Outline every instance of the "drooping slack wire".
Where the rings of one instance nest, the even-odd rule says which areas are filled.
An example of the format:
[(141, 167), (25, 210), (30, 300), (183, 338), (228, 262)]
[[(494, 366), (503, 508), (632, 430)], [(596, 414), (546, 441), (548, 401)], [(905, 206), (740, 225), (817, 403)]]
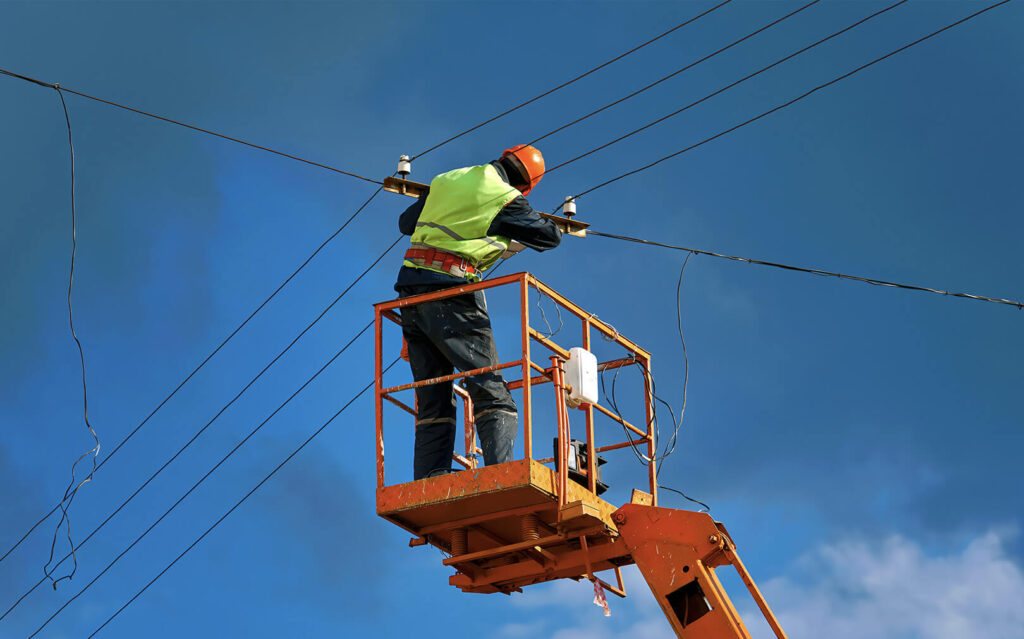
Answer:
[[(214, 131), (167, 117), (149, 112), (62, 86), (59, 89), (88, 99), (169, 123), (274, 154), (361, 180), (376, 184), (383, 184), (378, 180), (366, 177), (325, 164)], [(49, 83), (4, 69), (0, 69), (0, 74), (18, 78), (42, 86), (56, 89), (59, 85), (55, 83)]]
[[(656, 460), (660, 462), (655, 477), (659, 478), (658, 486), (676, 493), (682, 496), (686, 499), (703, 507), (705, 511), (710, 511), (710, 506), (704, 502), (694, 498), (679, 489), (668, 486), (660, 482), (660, 474), (664, 467), (665, 459), (675, 450), (675, 443), (682, 421), (682, 412), (679, 420), (675, 420), (674, 411), (671, 405), (657, 394), (654, 377), (650, 370), (642, 360), (636, 358), (636, 363), (640, 365), (651, 385), (651, 395), (655, 401), (652, 412), (651, 421), (647, 423), (649, 429), (652, 421), (656, 432), (655, 449), (660, 439), (660, 429), (658, 425), (657, 410), (657, 404), (660, 403), (668, 409), (673, 422), (673, 435), (670, 439), (671, 446), (667, 445), (660, 457), (656, 451), (653, 459), (638, 450), (635, 444), (631, 442), (631, 447), (639, 463), (645, 466)], [(599, 372), (599, 376), (603, 394), (609, 401), (613, 410), (621, 421), (622, 415), (615, 398), (617, 375), (621, 368), (617, 368), (612, 383), (612, 389), (610, 395), (605, 388), (604, 371)], [(631, 439), (629, 432), (623, 427), (626, 436)], [(685, 259), (681, 274), (685, 268)]]
[(1024, 302), (1009, 299), (988, 297), (980, 295), (945, 290), (900, 283), (859, 276), (845, 274), (818, 269), (795, 266), (786, 264), (730, 255), (688, 247), (674, 245), (632, 237), (601, 232), (588, 229), (588, 234), (620, 240), (688, 252), (692, 254), (704, 255), (736, 261), (823, 276), (833, 277), (875, 285), (969, 299), (1006, 305), (1014, 306), (1021, 310), (1024, 306)]
[[(221, 341), (157, 406), (124, 438), (99, 463), (96, 468), (97, 472), (110, 459), (166, 404), (258, 313), (301, 271), (365, 209), (383, 189), (379, 187), (333, 234), (326, 239), (254, 310)], [(32, 532), (60, 508), (59, 503), (41, 518), (10, 548), (0, 558), (0, 562), (7, 558)]]
[[(367, 274), (402, 240), (400, 235), (379, 257), (347, 286), (337, 297), (255, 376), (176, 452), (155, 471), (128, 497), (112, 512), (80, 543), (73, 550), (80, 548), (84, 545), (123, 509), (165, 469), (172, 463), (204, 433), (214, 422), (250, 388), (311, 329)], [(40, 580), (13, 603), (0, 617), (0, 622), (8, 615), (44, 581)], [(301, 388), (303, 388), (325, 369), (326, 365)], [(353, 342), (367, 330), (369, 324), (352, 340)], [(300, 391), (296, 391), (281, 407), (288, 403)], [(69, 557), (70, 553), (58, 562), (58, 566)], [(328, 364), (338, 357), (351, 343), (344, 348)]]
[(683, 332), (681, 316), (681, 288), (684, 272), (690, 258), (694, 256), (694, 252), (687, 252), (681, 267), (677, 284), (676, 293), (677, 327), (684, 358), (684, 372), (681, 407), (678, 420), (675, 424), (673, 434), (666, 445), (661, 456), (662, 462), (657, 469), (658, 474), (664, 469), (664, 460), (674, 452), (678, 439), (678, 435), (684, 421), (688, 392), (689, 364), (687, 347)]
[(907, 2), (909, 0), (898, 0), (898, 1), (855, 22), (850, 25), (777, 60), (739, 79), (728, 84), (709, 94), (655, 120), (550, 168), (545, 173), (549, 173), (627, 139), (662, 122), (678, 115), (732, 88), (814, 48), (859, 26), (874, 18), (887, 12)]
[[(89, 638), (95, 637), (99, 632), (130, 605), (182, 558), (198, 544), (222, 522), (307, 445), (332, 423), (335, 419), (368, 390), (375, 384), (371, 381), (325, 422), (268, 474), (173, 560), (94, 631)], [(399, 361), (401, 357), (396, 357), (381, 373), (386, 373)]]
[(724, 0), (724, 1), (652, 38), (615, 57), (544, 92), (488, 119), (445, 140), (413, 156), (412, 160), (417, 159), (438, 148), (528, 105), (570, 85), (662, 38), (691, 23), (709, 14), (732, 1), (733, 0)]
[[(43, 568), (45, 578), (51, 580), (54, 590), (60, 581), (72, 578), (77, 569), (77, 557), (74, 552), (74, 545), (68, 511), (79, 489), (86, 483), (91, 481), (97, 468), (97, 458), (101, 447), (97, 433), (89, 422), (88, 409), (88, 393), (86, 379), (86, 365), (83, 347), (75, 329), (72, 302), (72, 296), (77, 248), (77, 230), (75, 184), (75, 158), (71, 124), (69, 114), (61, 88), (57, 85), (53, 85), (60, 98), (65, 117), (70, 154), (70, 193), (72, 228), (72, 248), (67, 293), (67, 305), (70, 331), (78, 350), (82, 374), (83, 406), (83, 416), (84, 422), (94, 441), (94, 446), (79, 457), (72, 465), (70, 481), (58, 506), (63, 513), (53, 532), (49, 557)], [(66, 539), (70, 548), (74, 567), (66, 574), (54, 580), (49, 566), (52, 561), (61, 527), (66, 524)], [(87, 476), (79, 482), (76, 475), (76, 467), (84, 458), (92, 456), (92, 468)]]
[(790, 106), (822, 89), (832, 85), (903, 51), (1011, 1), (1012, 0), (1001, 0), (898, 48), (814, 88), (788, 101), (760, 114), (691, 145), (648, 164), (605, 181), (575, 195), (574, 198), (578, 198), (625, 178), (649, 169), (665, 161), (687, 152)]

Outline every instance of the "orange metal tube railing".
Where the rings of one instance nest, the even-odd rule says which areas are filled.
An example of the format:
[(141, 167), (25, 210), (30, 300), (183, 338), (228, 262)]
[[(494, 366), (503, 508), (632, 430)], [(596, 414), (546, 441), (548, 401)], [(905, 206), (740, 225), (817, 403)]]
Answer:
[[(568, 357), (568, 350), (547, 336), (530, 327), (529, 297), (531, 287), (580, 320), (581, 332), (578, 344), (590, 351), (593, 330), (625, 350), (628, 356), (599, 363), (599, 371), (639, 364), (643, 369), (645, 430), (633, 425), (614, 412), (597, 404), (580, 406), (585, 421), (587, 460), (585, 472), (588, 490), (596, 491), (597, 454), (646, 443), (648, 459), (654, 458), (656, 444), (653, 431), (653, 397), (650, 377), (651, 355), (610, 325), (558, 293), (529, 274), (524, 272), (420, 295), (392, 300), (375, 304), (375, 408), (378, 488), (385, 486), (384, 457), (383, 404), (385, 400), (410, 413), (416, 412), (391, 395), (433, 384), (451, 382), (487, 372), (520, 368), (520, 378), (506, 383), (511, 390), (522, 390), (521, 412), (524, 458), (534, 460), (532, 412), (534, 408), (532, 386), (551, 382), (556, 390), (557, 459), (552, 458), (558, 470), (557, 484), (561, 505), (566, 500), (568, 475), (567, 455), (571, 436), (563, 365)], [(382, 377), (384, 318), (400, 326), (401, 318), (397, 311), (405, 307), (513, 284), (518, 285), (521, 358), (491, 366), (384, 388)], [(624, 426), (631, 433), (639, 438), (598, 446), (595, 434), (595, 410)], [(457, 455), (456, 460), (463, 465), (476, 463), (475, 426), (472, 421), (471, 399), (460, 387), (465, 405), (465, 456)], [(531, 342), (536, 342), (552, 353), (550, 367), (542, 367), (531, 360)], [(657, 472), (653, 460), (648, 467), (649, 491), (657, 503)]]

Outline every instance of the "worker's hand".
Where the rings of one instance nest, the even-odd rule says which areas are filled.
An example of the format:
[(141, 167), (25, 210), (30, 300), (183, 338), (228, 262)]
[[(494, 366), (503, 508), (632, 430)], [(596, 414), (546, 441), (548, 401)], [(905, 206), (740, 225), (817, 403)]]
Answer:
[(511, 257), (525, 249), (526, 247), (525, 245), (515, 240), (511, 240), (508, 249), (501, 255), (502, 259), (507, 259)]

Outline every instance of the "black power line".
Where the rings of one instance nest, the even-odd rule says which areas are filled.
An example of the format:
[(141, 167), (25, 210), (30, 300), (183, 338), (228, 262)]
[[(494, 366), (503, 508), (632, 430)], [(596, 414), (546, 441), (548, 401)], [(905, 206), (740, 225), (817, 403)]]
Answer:
[(27, 81), (41, 86), (65, 91), (85, 98), (166, 122), (250, 147), (261, 150), (310, 165), (325, 169), (375, 184), (383, 184), (379, 181), (350, 172), (325, 164), (311, 160), (214, 131), (128, 106), (113, 101), (88, 94), (53, 83), (48, 83), (20, 74), (0, 68), (0, 74), (6, 75)]
[(873, 285), (918, 291), (1014, 306), (1019, 310), (1024, 308), (1024, 302), (972, 294), (899, 283), (882, 280), (784, 264), (731, 255), (626, 236), (600, 232), (588, 229), (586, 233), (603, 237), (688, 252), (692, 254), (704, 255), (752, 264), (773, 267), (787, 270), (856, 281)]
[[(735, 257), (722, 255), (704, 251), (700, 251), (692, 249), (686, 249), (682, 247), (674, 247), (669, 245), (665, 245), (651, 242), (647, 242), (642, 240), (638, 240), (634, 238), (628, 238), (620, 236), (613, 236), (608, 234), (604, 234), (596, 232), (594, 232), (595, 234), (600, 235), (604, 235), (608, 237), (615, 237), (618, 239), (625, 239), (633, 241), (638, 241), (646, 243), (657, 244), (661, 246), (665, 246), (670, 248), (674, 248), (680, 250), (686, 250), (691, 252), (692, 253), (699, 253), (711, 255), (719, 257), (725, 257), (731, 259), (736, 259), (742, 261), (747, 261), (752, 263), (756, 263), (768, 265), (775, 266), (783, 268), (788, 268), (794, 270), (801, 270), (818, 274), (829, 275), (833, 275), (839, 277), (845, 277), (849, 279), (856, 279), (870, 283), (875, 284), (894, 286), (898, 286), (902, 288), (909, 288), (917, 290), (928, 290), (926, 291), (941, 293), (949, 295), (950, 294), (958, 296), (967, 297), (969, 297), (975, 299), (982, 299), (986, 301), (992, 301), (1012, 304), (1017, 306), (1020, 307), (1020, 303), (1014, 302), (1012, 302), (1008, 300), (998, 300), (990, 298), (983, 298), (983, 297), (964, 294), (950, 293), (943, 291), (939, 291), (932, 289), (926, 289), (918, 287), (911, 287), (903, 285), (899, 285), (880, 281), (876, 280), (871, 280), (864, 278), (858, 278), (850, 276), (845, 276), (838, 274), (812, 270), (813, 269), (802, 269), (794, 267), (790, 267), (783, 265), (765, 262), (762, 262), (753, 260), (749, 260), (745, 258), (737, 258)], [(958, 22), (948, 26), (930, 35), (925, 37), (918, 41), (904, 47), (902, 48), (904, 49), (917, 43), (933, 36), (940, 32), (952, 27), (953, 26), (976, 16), (983, 12), (1000, 5), (1009, 2), (1009, 0), (1003, 0), (1003, 1), (991, 6), (976, 13), (971, 16), (969, 16)], [(850, 73), (840, 77), (825, 85), (816, 88), (807, 94), (796, 99), (801, 99), (801, 98), (806, 96), (815, 91), (819, 88), (823, 88), (823, 87), (833, 83), (856, 72), (871, 65), (878, 61), (879, 61), (885, 57), (888, 57), (903, 49), (899, 49), (899, 50), (893, 52), (884, 57), (874, 61), (863, 67), (857, 69)], [(263, 482), (260, 482), (260, 484), (246, 495), (246, 497), (243, 497), (242, 501), (250, 495), (257, 489), (261, 486)], [(200, 540), (204, 537), (206, 533), (204, 533), (203, 537), (198, 538), (196, 542), (185, 551), (186, 553), (190, 549)], [(44, 86), (50, 86), (52, 85), (47, 85), (31, 79), (29, 78), (23, 78), (38, 83), (36, 84), (41, 84)], [(603, 184), (584, 192), (585, 193), (587, 193), (600, 187), (605, 185)], [(751, 120), (729, 130), (734, 130), (735, 128), (739, 128), (739, 126), (742, 126), (752, 121), (753, 120)], [(321, 430), (326, 427), (327, 424), (323, 424), (325, 425), (313, 435), (315, 437), (320, 431)], [(92, 96), (85, 95), (79, 93), (79, 95), (83, 95), (85, 97), (92, 99), (98, 99), (96, 98), (92, 98)], [(772, 110), (777, 110), (792, 103), (792, 102)], [(632, 173), (638, 172), (645, 169), (650, 167), (643, 167), (643, 168), (633, 172)], [(225, 517), (229, 514), (235, 509), (233, 508), (227, 513), (226, 513), (224, 517)], [(223, 520), (223, 516), (219, 521), (213, 525), (215, 526)], [(135, 597), (133, 597), (132, 600), (128, 602), (129, 603), (124, 605), (126, 606), (131, 603), (131, 601), (134, 601)], [(361, 178), (361, 176), (356, 176), (352, 174), (348, 174), (355, 176), (353, 177), (358, 177), (361, 179), (368, 179), (366, 178)], [(288, 461), (291, 457), (290, 455), (282, 464)], [(272, 152), (278, 153), (278, 152), (270, 150), (271, 149), (263, 149), (265, 150), (269, 150)], [(669, 157), (674, 157), (674, 155), (678, 155), (680, 153), (676, 153)], [(758, 119), (764, 115), (767, 115), (767, 113), (760, 116), (759, 117), (754, 119)], [(134, 110), (127, 107), (123, 107), (121, 108), (126, 108), (130, 110)], [(184, 553), (181, 554), (183, 555), (179, 555), (178, 560), (182, 556), (183, 556)], [(163, 572), (162, 572), (156, 577), (159, 578), (159, 576), (163, 574)], [(363, 391), (364, 393), (366, 389), (365, 389), (359, 393), (361, 395)], [(298, 450), (297, 450), (291, 455), (293, 455), (298, 452)], [(621, 179), (621, 177), (625, 177), (625, 174), (624, 176), (620, 176), (620, 178), (615, 178), (617, 179)], [(311, 440), (307, 440), (308, 441), (302, 445), (304, 446), (309, 441)], [(155, 579), (151, 581), (149, 585), (151, 585)], [(241, 501), (235, 506), (236, 508), (241, 502)], [(208, 532), (213, 529), (211, 527), (207, 532)], [(8, 73), (8, 75), (15, 75), (17, 74), (12, 74)], [(150, 115), (152, 114), (148, 114), (142, 113), (145, 115)], [(373, 181), (373, 182), (377, 183), (376, 181), (370, 180), (368, 181)], [(74, 93), (78, 93), (79, 92), (71, 91)], [(119, 107), (122, 105), (118, 105), (114, 104)], [(264, 480), (269, 479), (269, 476)], [(249, 143), (242, 142), (242, 143), (249, 144)], [(250, 146), (257, 146), (255, 145), (251, 145), (250, 143)], [(301, 158), (296, 158), (294, 159), (299, 159), (301, 160)], [(663, 158), (663, 161), (665, 159), (669, 159), (667, 158)], [(357, 398), (353, 398), (353, 400), (351, 401), (353, 401)], [(120, 609), (122, 610), (125, 608), (123, 607)], [(191, 128), (197, 128), (195, 127), (188, 127)], [(346, 409), (348, 405), (349, 404), (346, 404)], [(299, 450), (303, 447), (300, 446)], [(199, 130), (204, 131), (201, 129), (196, 129)], [(467, 134), (470, 131), (466, 131)], [(340, 171), (338, 171), (344, 173), (346, 172)], [(23, 77), (21, 76), (15, 76), (18, 77)], [(158, 116), (152, 116), (155, 117), (160, 117)], [(190, 126), (188, 125), (182, 125), (185, 126)], [(219, 136), (222, 137), (227, 137), (225, 136)], [(234, 139), (232, 138), (226, 138), (229, 139)], [(262, 147), (256, 147), (259, 148), (264, 148)], [(324, 167), (327, 168), (332, 168), (330, 167)], [(175, 122), (175, 123), (180, 124), (180, 123)], [(431, 150), (433, 149), (427, 149), (429, 150), (427, 151)], [(115, 613), (115, 617), (116, 615), (118, 613)], [(216, 135), (220, 135), (218, 134), (213, 134)], [(659, 162), (662, 161), (662, 160), (659, 160)], [(165, 569), (164, 573), (167, 570)], [(162, 118), (160, 119), (164, 119), (166, 118)], [(483, 125), (479, 125), (477, 126), (481, 126)], [(240, 140), (236, 140), (234, 141), (238, 141)], [(434, 147), (432, 148), (436, 148), (438, 147)], [(285, 155), (287, 154), (283, 154), (281, 155)], [(289, 156), (287, 157), (291, 157), (293, 156)], [(335, 170), (337, 169), (333, 169), (331, 170)], [(276, 468), (274, 472), (276, 472)], [(173, 561), (171, 565), (173, 565)], [(792, 101), (795, 102), (796, 100)], [(355, 396), (358, 397), (359, 395)], [(335, 418), (337, 415), (336, 413)], [(175, 563), (177, 560), (176, 558)], [(140, 593), (138, 594), (141, 594), (141, 590)], [(120, 611), (119, 609), (118, 614)], [(334, 417), (331, 418), (334, 419)], [(102, 101), (104, 100), (99, 100)], [(718, 134), (721, 135), (723, 134)], [(316, 163), (311, 163), (314, 164)], [(340, 415), (340, 410), (339, 413)], [(272, 472), (271, 475), (273, 474)], [(168, 568), (170, 567), (169, 565)], [(148, 589), (148, 584), (147, 586)], [(136, 597), (138, 596), (137, 594)], [(111, 619), (113, 618), (112, 616)], [(109, 618), (108, 621), (109, 623)]]
[[(305, 260), (297, 269), (293, 272), (215, 348), (110, 452), (100, 462), (96, 468), (97, 472), (111, 458), (182, 388), (259, 312), (301, 271), (305, 268), (320, 251), (343, 231), (372, 201), (382, 189), (378, 188), (336, 231), (319, 245)], [(41, 518), (9, 549), (0, 558), (0, 562), (7, 558), (33, 531), (51, 516), (60, 508), (62, 504), (57, 504)]]
[[(402, 240), (401, 236), (393, 243), (368, 267), (352, 282), (309, 324), (226, 404), (175, 453), (111, 513), (81, 542), (72, 548), (72, 552), (58, 562), (58, 566), (89, 540), (112, 519), (150, 483), (194, 442), (269, 369), (295, 345), (303, 335), (315, 325), (372, 269)], [(43, 578), (16, 600), (0, 617), (1, 621), (8, 615), (27, 597), (43, 583)], [(328, 365), (324, 365), (307, 383), (311, 382)], [(278, 410), (290, 401), (300, 391), (296, 391)], [(346, 349), (342, 349), (328, 364), (338, 357)], [(368, 328), (364, 328), (356, 337), (357, 339)]]
[(29, 639), (39, 634), (57, 615), (78, 598), (151, 531), (178, 505), (185, 499), (243, 445), (252, 437), (296, 396), (300, 393), (371, 327), (372, 321), (362, 329), (287, 399), (264, 420), (258, 425), (230, 451), (225, 455), (201, 478), (196, 482), (169, 508), (140, 535), (133, 541), (83, 588), (69, 599), (48, 618), (37, 630), (30, 635)]
[(867, 16), (842, 29), (831, 34), (743, 77), (685, 106), (612, 140), (561, 163), (547, 170), (547, 174), (622, 141), (634, 135), (654, 126), (710, 99), (754, 77), (857, 27), (862, 24), (907, 2), (909, 0), (899, 0), (893, 4)]
[(1002, 0), (993, 4), (894, 50), (812, 89), (788, 101), (743, 122), (687, 147), (648, 164), (598, 184), (574, 196), (578, 198), (624, 178), (649, 169), (658, 164), (682, 154), (754, 122), (764, 117), (787, 107), (807, 97), (820, 90), (838, 82), (890, 57), (993, 9), (1007, 3), (1012, 0)]
[(587, 119), (601, 112), (628, 100), (688, 70), (774, 26), (803, 11), (822, 0), (810, 0), (812, 1), (729, 44), (646, 85), (635, 91), (584, 115), (574, 120), (536, 138), (527, 144), (532, 145), (548, 137)]
[[(97, 634), (118, 615), (125, 609), (193, 548), (247, 499), (317, 436), (345, 410), (376, 383), (371, 381), (313, 433), (309, 437), (223, 515), (194, 541), (161, 571), (89, 636), (90, 639)], [(396, 357), (381, 373), (385, 373), (389, 370), (401, 359)]]
[[(272, 153), (298, 161), (377, 184), (382, 184), (378, 181), (330, 166), (220, 133), (122, 104), (62, 86), (56, 83), (48, 83), (32, 77), (0, 68), (0, 73), (60, 92), (64, 90), (88, 99), (180, 126)], [(419, 154), (418, 157), (531, 103), (573, 83), (660, 39), (723, 6), (732, 0), (726, 0), (692, 18), (685, 21), (655, 37), (577, 76), (558, 86), (440, 143)], [(93, 473), (114, 454), (193, 376), (217, 352), (261, 309), (333, 238), (349, 223), (348, 222), (327, 240), (266, 300), (227, 337), (176, 389), (121, 442), (116, 446), (112, 452), (96, 466), (94, 457)], [(15, 550), (34, 530), (60, 508), (63, 513), (61, 523), (66, 520), (65, 503), (69, 504), (73, 500), (78, 487), (66, 492), (62, 501), (33, 525), (17, 542), (0, 557), (0, 563)], [(75, 546), (71, 540), (69, 523), (68, 530), (68, 541), (72, 548), (73, 559)], [(72, 198), (73, 192), (74, 177), (72, 164)], [(53, 557), (53, 547), (51, 547), (50, 561)], [(83, 384), (84, 382), (84, 354), (83, 356)], [(70, 143), (70, 122), (68, 122), (69, 130)], [(94, 450), (98, 453), (98, 446)], [(90, 472), (89, 479), (93, 476)], [(55, 531), (54, 544), (56, 540)], [(63, 104), (63, 94), (61, 98)]]
[(505, 116), (546, 96), (574, 83), (583, 78), (617, 61), (658, 40), (691, 23), (727, 4), (733, 0), (724, 0), (724, 1), (693, 17), (617, 56), (575, 77), (534, 97), (488, 119), (445, 140), (412, 157), (414, 160), (446, 144)]

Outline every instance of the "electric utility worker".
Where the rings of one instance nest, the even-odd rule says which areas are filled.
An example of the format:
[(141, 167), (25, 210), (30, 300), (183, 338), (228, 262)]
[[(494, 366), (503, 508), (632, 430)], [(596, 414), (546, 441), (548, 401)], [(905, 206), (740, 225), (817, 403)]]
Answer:
[[(480, 280), (480, 274), (495, 264), (510, 247), (511, 239), (540, 252), (557, 247), (562, 234), (555, 224), (535, 211), (525, 198), (545, 172), (542, 154), (532, 146), (520, 145), (505, 151), (500, 159), (484, 165), (456, 169), (434, 177), (427, 192), (400, 215), (399, 230), (412, 238), (394, 289), (403, 297), (431, 292)], [(411, 371), (416, 381), (452, 374), (455, 368), (466, 371), (499, 364), (483, 291), (468, 294), (406, 307), (401, 312)], [(450, 472), (456, 434), (456, 402), (451, 382), (416, 388), (417, 410), (414, 456), (414, 479)], [(466, 378), (485, 463), (489, 465), (512, 460), (518, 410), (499, 371)]]

